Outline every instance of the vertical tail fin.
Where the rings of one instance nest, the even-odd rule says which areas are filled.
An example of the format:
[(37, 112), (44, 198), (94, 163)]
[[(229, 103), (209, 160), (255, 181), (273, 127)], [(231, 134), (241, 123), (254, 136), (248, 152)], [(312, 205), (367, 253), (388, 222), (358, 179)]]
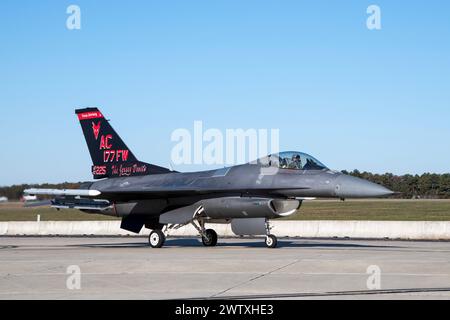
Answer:
[(80, 122), (93, 163), (92, 172), (95, 179), (114, 177), (133, 176), (167, 173), (172, 171), (168, 169), (142, 162), (138, 160), (111, 126), (109, 122), (97, 108), (87, 108), (85, 109), (79, 109), (75, 111)]

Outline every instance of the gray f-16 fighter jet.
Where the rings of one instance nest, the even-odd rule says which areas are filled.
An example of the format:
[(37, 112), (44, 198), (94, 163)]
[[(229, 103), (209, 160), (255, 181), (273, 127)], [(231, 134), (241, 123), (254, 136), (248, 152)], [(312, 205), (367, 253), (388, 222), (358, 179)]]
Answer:
[(381, 197), (393, 194), (393, 192), (382, 186), (328, 169), (325, 165), (310, 155), (300, 152), (284, 152), (270, 155), (251, 163), (210, 171), (182, 173), (139, 161), (129, 149), (97, 108), (75, 110), (84, 133), (93, 164), (92, 169), (93, 177), (99, 181), (86, 183), (76, 190), (28, 189), (26, 193), (32, 195), (51, 195), (56, 197), (51, 203), (54, 208), (73, 208), (89, 213), (98, 213), (122, 218), (121, 228), (138, 234), (144, 226), (152, 231), (149, 237), (150, 246), (156, 248), (162, 247), (170, 231), (191, 224), (197, 229), (205, 246), (215, 246), (217, 242), (217, 234), (214, 230), (205, 228), (208, 223), (230, 223), (234, 233), (238, 235), (266, 235), (266, 246), (274, 249), (277, 245), (277, 238), (271, 234), (269, 220), (288, 216), (300, 209), (303, 200), (310, 198), (358, 198)]

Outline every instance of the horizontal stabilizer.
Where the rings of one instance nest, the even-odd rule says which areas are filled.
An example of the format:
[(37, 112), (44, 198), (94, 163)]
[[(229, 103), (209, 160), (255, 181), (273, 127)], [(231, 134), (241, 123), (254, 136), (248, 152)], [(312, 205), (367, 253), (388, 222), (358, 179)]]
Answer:
[(113, 207), (108, 200), (103, 200), (87, 199), (79, 198), (81, 199), (75, 198), (66, 198), (57, 198), (52, 201), (52, 207), (59, 209), (74, 209), (90, 211), (96, 211), (101, 212), (113, 209)]
[(28, 208), (43, 207), (48, 207), (52, 205), (52, 204), (51, 200), (42, 200), (44, 201), (39, 201), (25, 202), (24, 204), (24, 208)]

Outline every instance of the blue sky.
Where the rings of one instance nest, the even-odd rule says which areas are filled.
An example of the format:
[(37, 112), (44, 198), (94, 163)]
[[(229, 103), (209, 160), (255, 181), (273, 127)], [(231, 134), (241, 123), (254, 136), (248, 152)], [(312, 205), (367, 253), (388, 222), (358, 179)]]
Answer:
[[(136, 155), (143, 161), (168, 167), (172, 146), (170, 135), (177, 128), (192, 129), (194, 120), (202, 120), (206, 128), (280, 128), (281, 149), (306, 151), (334, 169), (354, 169), (397, 173), (449, 172), (450, 162), (450, 3), (446, 1), (241, 1), (44, 1), (2, 0), (0, 4), (0, 151), (0, 184), (51, 182), (90, 180), (90, 158), (74, 111), (76, 107), (97, 106), (112, 120), (112, 124)], [(371, 3), (381, 7), (382, 30), (372, 32), (366, 28), (366, 9)], [(71, 3), (81, 7), (81, 30), (68, 30), (66, 9)], [(174, 169), (191, 171), (209, 168), (205, 166), (191, 166)]]

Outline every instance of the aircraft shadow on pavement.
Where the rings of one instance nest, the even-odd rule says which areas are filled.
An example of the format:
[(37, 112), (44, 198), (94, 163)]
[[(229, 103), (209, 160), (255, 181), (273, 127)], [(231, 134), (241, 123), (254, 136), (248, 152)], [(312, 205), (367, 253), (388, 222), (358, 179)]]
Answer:
[(0, 245), (0, 250), (13, 249), (19, 248), (17, 247), (19, 246), (11, 245), (2, 245), (1, 247)]
[(135, 243), (128, 242), (120, 243), (102, 243), (82, 244), (78, 244), (70, 245), (67, 247), (71, 247), (94, 248), (116, 249), (118, 248), (144, 248), (149, 246), (148, 242), (144, 241), (143, 242)]
[[(344, 249), (359, 248), (399, 248), (395, 246), (385, 245), (375, 245), (348, 243), (343, 242), (341, 243), (332, 242), (328, 243), (316, 243), (304, 241), (278, 240), (278, 248), (340, 248)], [(146, 239), (142, 239), (142, 242), (105, 243), (96, 243), (88, 244), (70, 245), (76, 247), (101, 248), (145, 248), (149, 247), (148, 243)], [(250, 239), (245, 241), (219, 242), (217, 245), (218, 248), (233, 247), (262, 248), (267, 248), (263, 239)], [(202, 243), (199, 239), (187, 238), (178, 238), (176, 239), (168, 239), (163, 247), (203, 247)]]
[[(364, 244), (346, 243), (315, 243), (299, 241), (283, 240), (278, 240), (278, 248), (395, 248), (392, 246), (368, 245)], [(229, 247), (258, 247), (267, 248), (263, 239), (256, 239), (251, 242), (239, 242), (225, 243), (221, 244), (219, 241), (218, 246)]]

